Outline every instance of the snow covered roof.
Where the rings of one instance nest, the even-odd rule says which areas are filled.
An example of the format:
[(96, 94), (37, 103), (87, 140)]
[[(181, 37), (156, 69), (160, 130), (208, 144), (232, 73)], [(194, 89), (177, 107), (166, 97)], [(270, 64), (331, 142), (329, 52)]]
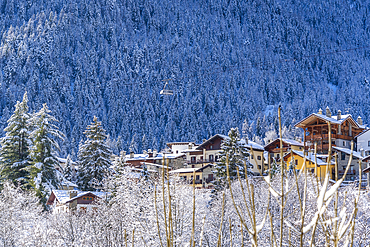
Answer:
[(196, 145), (195, 142), (169, 142), (171, 143), (166, 143), (167, 146), (171, 148), (173, 145), (187, 145), (191, 144)]
[[(250, 149), (253, 148), (253, 150), (257, 150), (264, 151), (264, 147), (262, 145), (258, 144), (255, 142), (248, 140), (248, 142), (247, 144), (245, 139), (241, 139), (240, 142), (240, 144), (244, 145), (245, 147)], [(229, 136), (220, 134), (217, 134), (211, 137), (211, 138), (204, 142), (196, 148), (198, 151), (203, 149), (204, 146), (208, 145), (208, 143), (217, 138), (224, 140), (230, 139)]]
[(195, 172), (199, 172), (208, 167), (213, 167), (212, 163), (207, 165), (203, 167), (197, 168), (182, 168), (168, 172), (171, 174), (180, 173), (193, 173), (195, 170)]
[(89, 194), (93, 194), (98, 197), (101, 198), (105, 198), (110, 195), (109, 194), (108, 192), (100, 192), (82, 191), (77, 191), (77, 196), (70, 198), (69, 193), (70, 195), (70, 191), (68, 190), (54, 190), (53, 189), (52, 194), (54, 194), (57, 200), (62, 204), (72, 201), (82, 196)]
[(239, 141), (241, 142), (240, 143), (246, 147), (250, 149), (256, 150), (263, 151), (265, 150), (263, 146), (255, 142), (248, 140), (248, 142), (247, 144), (245, 139), (243, 139)]
[(283, 139), (282, 138), (283, 142), (289, 143), (288, 144), (296, 146), (300, 146), (303, 147), (304, 145), (303, 143), (295, 140), (289, 139)]
[[(293, 153), (303, 158), (306, 158), (306, 160), (312, 162), (312, 163), (316, 163), (320, 166), (327, 165), (327, 162), (324, 161), (320, 158), (324, 158), (325, 157), (316, 155), (316, 161), (318, 162), (315, 162), (315, 157), (314, 153), (310, 152), (306, 155), (305, 156), (303, 151), (292, 150)], [(284, 158), (290, 155), (292, 153), (288, 152), (284, 157)], [(333, 165), (333, 162), (332, 163)]]
[(311, 122), (313, 119), (318, 118), (331, 123), (340, 125), (347, 120), (349, 120), (353, 122), (358, 128), (366, 128), (366, 125), (361, 125), (356, 121), (353, 118), (350, 114), (345, 115), (341, 115), (341, 119), (339, 121), (336, 116), (329, 117), (323, 114), (316, 113), (312, 113), (312, 114), (300, 121), (294, 126), (297, 127), (303, 127)]
[[(125, 157), (125, 161), (143, 160), (153, 159), (156, 160), (163, 159), (163, 153), (157, 153), (156, 157), (149, 157), (149, 154), (134, 154), (134, 157), (131, 157), (130, 154), (126, 155)], [(166, 158), (171, 159), (175, 159), (185, 155), (186, 154), (181, 153), (177, 154), (167, 154), (166, 152), (165, 157)]]
[[(340, 147), (334, 147), (332, 148), (338, 151), (343, 152), (349, 155), (351, 154), (351, 149)], [(355, 158), (362, 159), (365, 157), (362, 157), (361, 153), (356, 151), (353, 151), (353, 157)]]
[(179, 168), (181, 169), (174, 170), (169, 172), (170, 174), (177, 173), (190, 173), (195, 171), (195, 172), (200, 168)]

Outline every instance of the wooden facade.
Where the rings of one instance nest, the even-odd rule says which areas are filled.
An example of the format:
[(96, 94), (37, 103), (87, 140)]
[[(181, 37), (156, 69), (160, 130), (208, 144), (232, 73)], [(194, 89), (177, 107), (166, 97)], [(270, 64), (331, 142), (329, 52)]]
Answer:
[(332, 146), (337, 146), (350, 148), (350, 142), (354, 140), (354, 138), (364, 130), (365, 130), (365, 127), (356, 122), (351, 116), (352, 115), (347, 115), (342, 119), (340, 115), (335, 117), (331, 117), (331, 114), (326, 115), (313, 113), (308, 117), (299, 122), (295, 126), (303, 129), (304, 133), (304, 142), (305, 150), (314, 150), (316, 142), (317, 148), (317, 153), (326, 154), (329, 149), (329, 124), (331, 127), (331, 134)]

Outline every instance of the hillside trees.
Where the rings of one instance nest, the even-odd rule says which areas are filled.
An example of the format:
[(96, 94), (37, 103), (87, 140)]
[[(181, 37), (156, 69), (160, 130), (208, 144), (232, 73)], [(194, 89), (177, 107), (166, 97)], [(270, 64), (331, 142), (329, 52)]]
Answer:
[(78, 174), (78, 184), (81, 190), (96, 190), (102, 188), (103, 179), (107, 177), (109, 169), (111, 165), (110, 157), (112, 153), (105, 141), (107, 137), (104, 130), (101, 125), (101, 121), (98, 121), (97, 117), (94, 117), (93, 122), (89, 125), (87, 127), (84, 133), (86, 137), (85, 142), (79, 147), (78, 156), (79, 173)]

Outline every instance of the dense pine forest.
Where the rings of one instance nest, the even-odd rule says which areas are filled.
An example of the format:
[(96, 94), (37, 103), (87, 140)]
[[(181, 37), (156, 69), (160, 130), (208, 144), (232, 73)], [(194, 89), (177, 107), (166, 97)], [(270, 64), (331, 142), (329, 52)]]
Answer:
[[(370, 121), (369, 46), (370, 23), (369, 19), (370, 5), (367, 1), (338, 0), (242, 1), (215, 0), (211, 1), (170, 1), (142, 0), (138, 1), (92, 0), (17, 1), (13, 0), (0, 0), (0, 136), (4, 135), (4, 129), (17, 101), (21, 101), (23, 95), (27, 90), (30, 112), (37, 112), (45, 102), (58, 120), (57, 125), (65, 136), (64, 141), (60, 141), (61, 156), (66, 157), (69, 153), (75, 158), (86, 127), (97, 116), (109, 135), (111, 147), (114, 153), (131, 148), (136, 152), (149, 148), (161, 149), (167, 141), (200, 141), (216, 133), (227, 133), (230, 127), (243, 126), (250, 138), (263, 138), (263, 133), (277, 126), (276, 111), (278, 104), (282, 105), (285, 126), (290, 127), (299, 119), (328, 105), (333, 112), (339, 109), (356, 117), (360, 114), (366, 124)], [(174, 91), (174, 96), (164, 96), (159, 94), (165, 79), (171, 79), (168, 86)]]

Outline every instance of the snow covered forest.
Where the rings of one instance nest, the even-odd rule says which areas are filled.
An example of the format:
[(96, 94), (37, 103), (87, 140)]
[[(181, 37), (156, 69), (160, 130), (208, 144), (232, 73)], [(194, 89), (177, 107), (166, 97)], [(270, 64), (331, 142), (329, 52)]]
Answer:
[[(299, 179), (289, 175), (283, 179), (284, 189), (283, 195), (285, 207), (281, 210), (281, 194), (279, 173), (268, 184), (251, 178), (230, 183), (231, 187), (224, 192), (212, 196), (208, 190), (194, 190), (189, 186), (175, 180), (170, 182), (158, 180), (133, 182), (125, 177), (125, 170), (119, 176), (112, 179), (105, 189), (110, 189), (116, 195), (108, 204), (104, 201), (100, 201), (99, 210), (79, 213), (52, 214), (43, 212), (34, 195), (17, 189), (6, 183), (0, 197), (0, 246), (207, 246), (211, 247), (216, 246), (370, 246), (370, 231), (369, 198), (353, 187), (341, 188), (338, 193), (335, 185), (328, 190), (325, 182), (319, 190), (316, 178), (302, 175)], [(279, 214), (282, 210), (284, 218), (282, 222)]]
[[(245, 120), (250, 127), (248, 135), (262, 137), (272, 124), (276, 128), (276, 109), (278, 104), (282, 104), (285, 126), (292, 126), (296, 120), (329, 105), (333, 111), (340, 109), (347, 111), (356, 117), (360, 114), (365, 122), (370, 122), (369, 48), (367, 44), (370, 38), (369, 19), (370, 6), (367, 2), (350, 0), (254, 1), (166, 1), (146, 0), (134, 1), (98, 0), (87, 1), (79, 0), (28, 1), (0, 0), (0, 136), (4, 135), (3, 131), (17, 101), (21, 99), (24, 92), (28, 92), (31, 112), (38, 111), (45, 102), (59, 121), (58, 126), (65, 135), (64, 141), (58, 140), (63, 158), (70, 154), (75, 160), (79, 143), (83, 137), (83, 132), (95, 115), (101, 120), (112, 140), (112, 151), (117, 154), (122, 150), (127, 150), (132, 142), (137, 152), (149, 148), (161, 149), (169, 141), (200, 141), (217, 133), (226, 133), (232, 127), (241, 126)], [(174, 96), (164, 97), (159, 94), (164, 84), (163, 79), (172, 79), (168, 86), (175, 91)]]

